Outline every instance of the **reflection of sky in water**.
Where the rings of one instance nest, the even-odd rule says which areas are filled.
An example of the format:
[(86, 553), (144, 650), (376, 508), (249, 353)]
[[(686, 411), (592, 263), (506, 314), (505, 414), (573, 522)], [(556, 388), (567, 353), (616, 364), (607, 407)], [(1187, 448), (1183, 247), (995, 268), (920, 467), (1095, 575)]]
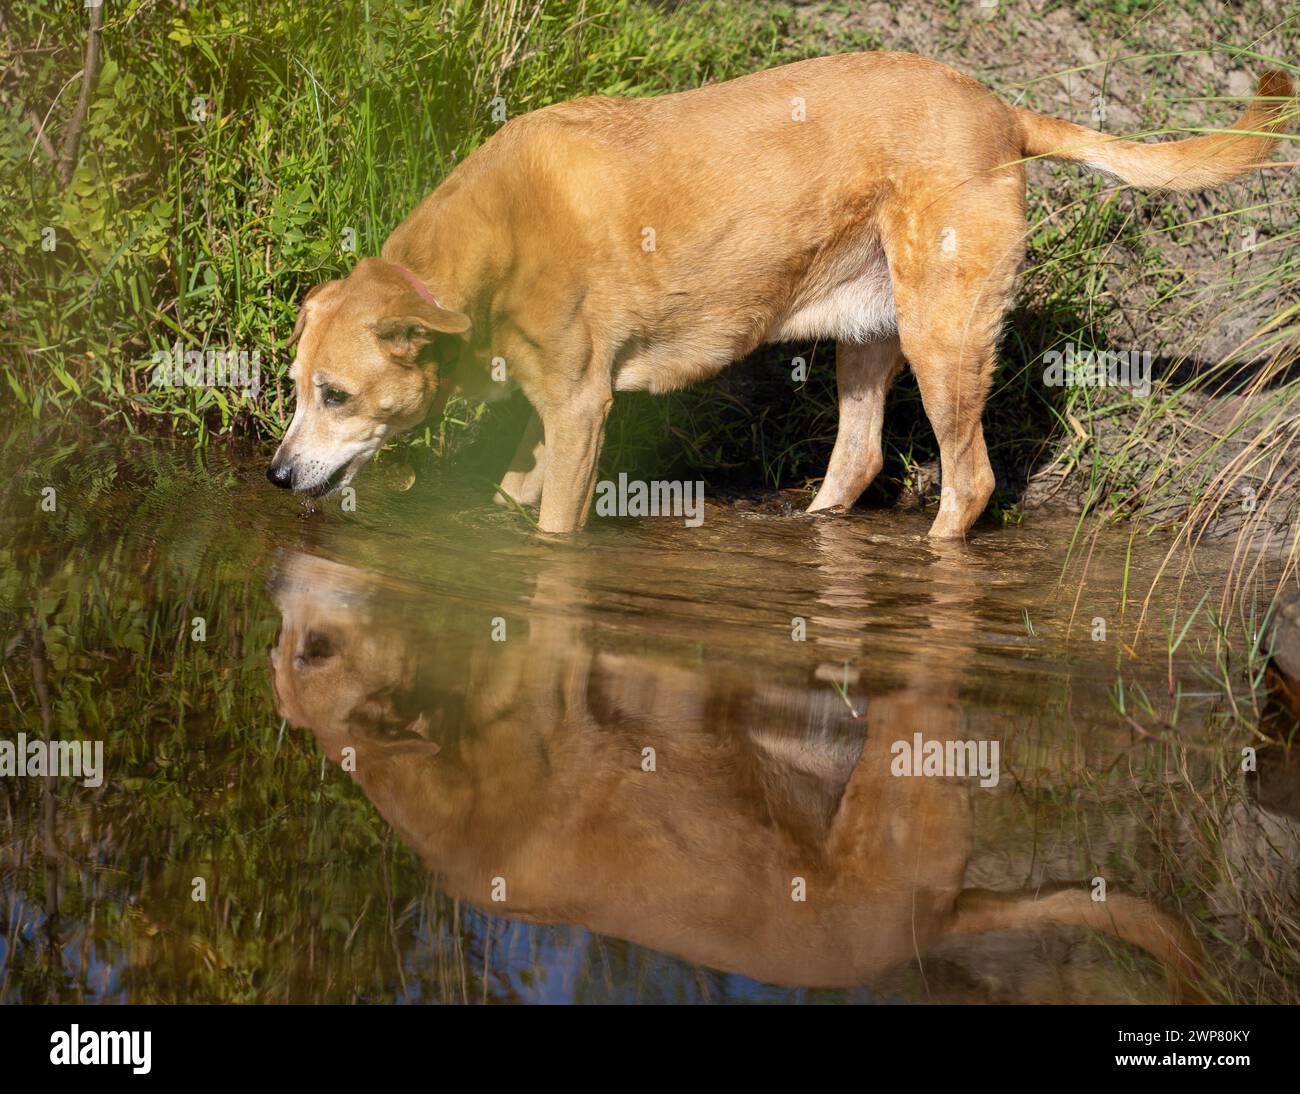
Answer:
[[(82, 932), (78, 931), (70, 937), (63, 940), (60, 947), (60, 978), (71, 996), (74, 988), (80, 984), (80, 990), (75, 996), (76, 1000), (95, 1003), (121, 1003), (129, 1001), (129, 996), (120, 984), (127, 957), (118, 947), (109, 947), (115, 951), (111, 958), (104, 960), (94, 942), (87, 945)], [(10, 915), (0, 938), (0, 970), (9, 970), (11, 937), (31, 947), (47, 929), (48, 919), (43, 909), (27, 900), (25, 894), (12, 888), (10, 879), (5, 879), (0, 885)]]
[[(604, 938), (578, 926), (529, 924), (483, 915), (462, 906), (463, 945), (467, 970), (481, 970), (485, 945), (490, 944), (489, 1000), (547, 1004), (803, 1003), (830, 1000), (861, 1003), (902, 1001), (875, 996), (866, 989), (843, 991), (796, 989), (760, 983), (747, 977), (700, 968), (681, 959), (618, 940)], [(414, 982), (421, 974), (419, 954), (451, 942), (450, 923), (442, 922), (432, 937), (425, 926), (416, 931), (405, 961), (407, 974)], [(476, 975), (468, 985), (466, 1002), (482, 1002), (482, 981)], [(410, 1003), (429, 1002), (414, 985), (401, 1000)]]

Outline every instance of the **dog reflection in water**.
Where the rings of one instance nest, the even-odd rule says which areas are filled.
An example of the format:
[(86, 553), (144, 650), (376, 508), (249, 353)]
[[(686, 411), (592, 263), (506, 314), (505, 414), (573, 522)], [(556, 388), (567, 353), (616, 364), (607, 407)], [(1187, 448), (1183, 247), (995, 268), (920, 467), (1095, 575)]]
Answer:
[(476, 635), (443, 620), (435, 632), (409, 595), (360, 571), (299, 553), (282, 558), (270, 583), (283, 625), (269, 656), (278, 710), (290, 723), (311, 730), (330, 759), (345, 766), (383, 816), (441, 878), (449, 895), (526, 921), (574, 923), (721, 970), (787, 986), (859, 986), (915, 959), (949, 936), (1053, 924), (1090, 926), (1147, 949), (1164, 964), (1175, 999), (1198, 999), (1200, 948), (1187, 926), (1143, 899), (1112, 892), (1103, 904), (1079, 886), (1006, 893), (962, 888), (972, 841), (971, 788), (967, 780), (894, 777), (890, 744), (917, 731), (940, 739), (960, 733), (960, 708), (941, 680), (873, 697), (857, 719), (830, 687), (784, 688), (593, 647), (584, 641), (581, 615), (559, 609), (572, 600), (573, 574), (541, 576), (526, 620), (516, 619), (507, 642), (490, 642), (481, 612), (475, 613)]

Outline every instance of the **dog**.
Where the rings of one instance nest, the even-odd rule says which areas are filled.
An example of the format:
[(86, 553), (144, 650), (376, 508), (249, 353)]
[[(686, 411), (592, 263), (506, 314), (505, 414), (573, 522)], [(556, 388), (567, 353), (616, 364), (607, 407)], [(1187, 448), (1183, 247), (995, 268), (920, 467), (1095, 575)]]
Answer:
[(1064, 159), (1107, 173), (1126, 185), (1180, 192), (1217, 185), (1261, 165), (1276, 143), (1293, 85), (1285, 74), (1268, 72), (1234, 130), (1153, 145), (1127, 141), (1004, 103), (983, 85), (940, 63), (910, 54), (879, 51), (807, 60), (691, 91), (647, 99), (582, 98), (513, 118), (461, 164), (391, 233), (377, 258), (363, 259), (346, 278), (315, 286), (304, 299), (293, 334), (296, 411), (267, 473), (273, 484), (316, 496), (338, 489), (389, 439), (439, 413), (453, 389), (479, 399), (519, 387), (535, 411), (500, 491), (524, 506), (540, 502), (539, 528), (546, 533), (573, 533), (588, 516), (607, 415), (616, 391), (666, 392), (710, 377), (765, 342), (835, 338), (839, 421), (829, 467), (810, 509), (850, 508), (883, 466), (881, 436), (885, 395), (905, 363), (911, 366), (940, 449), (941, 501), (930, 535), (961, 538), (982, 512), (995, 488), (980, 419), (1026, 238), (1025, 162), (1038, 158)]
[[(534, 923), (573, 923), (702, 965), (788, 986), (831, 987), (877, 982), (946, 943), (989, 932), (1071, 926), (1102, 931), (1149, 951), (1161, 962), (1175, 1001), (1203, 1000), (1204, 952), (1187, 922), (1139, 896), (1112, 891), (1102, 903), (1080, 884), (993, 891), (965, 885), (973, 844), (972, 785), (960, 779), (896, 777), (891, 742), (916, 731), (941, 739), (962, 737), (966, 721), (958, 692), (978, 629), (979, 584), (957, 558), (938, 562), (917, 593), (942, 611), (951, 652), (939, 665), (924, 657), (907, 665), (900, 685), (875, 690), (852, 715), (837, 692), (810, 677), (806, 685), (645, 655), (637, 638), (625, 649), (592, 628), (587, 599), (593, 583), (586, 557), (544, 557), (521, 615), (509, 624), (526, 635), (494, 644), (473, 609), (429, 619), (427, 592), (302, 552), (284, 552), (267, 581), (282, 623), (268, 657), (276, 709), (290, 724), (310, 730), (324, 754), (345, 770), (453, 898)], [(844, 564), (857, 545), (837, 521), (816, 529), (820, 609), (830, 622), (862, 598), (861, 567)], [(805, 885), (805, 899), (792, 899), (792, 884)]]

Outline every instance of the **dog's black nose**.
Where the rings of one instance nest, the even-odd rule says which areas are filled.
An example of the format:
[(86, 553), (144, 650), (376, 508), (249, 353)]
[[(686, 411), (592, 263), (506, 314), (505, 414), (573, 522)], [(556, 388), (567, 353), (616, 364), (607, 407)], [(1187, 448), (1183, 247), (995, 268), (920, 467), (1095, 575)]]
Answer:
[(277, 487), (287, 489), (292, 488), (293, 476), (292, 464), (272, 462), (269, 466), (267, 472), (267, 477), (270, 482)]

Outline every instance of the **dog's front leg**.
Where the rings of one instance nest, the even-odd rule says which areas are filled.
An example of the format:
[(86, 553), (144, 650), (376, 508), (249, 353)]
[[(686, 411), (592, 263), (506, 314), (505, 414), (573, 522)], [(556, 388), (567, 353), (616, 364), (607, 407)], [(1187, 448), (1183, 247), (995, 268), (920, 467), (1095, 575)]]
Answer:
[(603, 383), (589, 383), (580, 388), (567, 390), (561, 397), (545, 399), (539, 409), (544, 430), (545, 458), (539, 525), (541, 531), (549, 533), (567, 533), (575, 531), (584, 524), (590, 508), (606, 420), (613, 400), (609, 380), (606, 376)]
[(546, 447), (541, 419), (536, 411), (532, 411), (509, 467), (502, 479), (494, 500), (499, 504), (506, 505), (512, 501), (520, 505), (535, 505), (541, 497), (546, 464)]
[(899, 341), (896, 335), (868, 344), (837, 343), (836, 358), (839, 417), (836, 439), (823, 484), (809, 507), (810, 512), (835, 507), (851, 508), (883, 467), (882, 434), (886, 396), (903, 363)]

